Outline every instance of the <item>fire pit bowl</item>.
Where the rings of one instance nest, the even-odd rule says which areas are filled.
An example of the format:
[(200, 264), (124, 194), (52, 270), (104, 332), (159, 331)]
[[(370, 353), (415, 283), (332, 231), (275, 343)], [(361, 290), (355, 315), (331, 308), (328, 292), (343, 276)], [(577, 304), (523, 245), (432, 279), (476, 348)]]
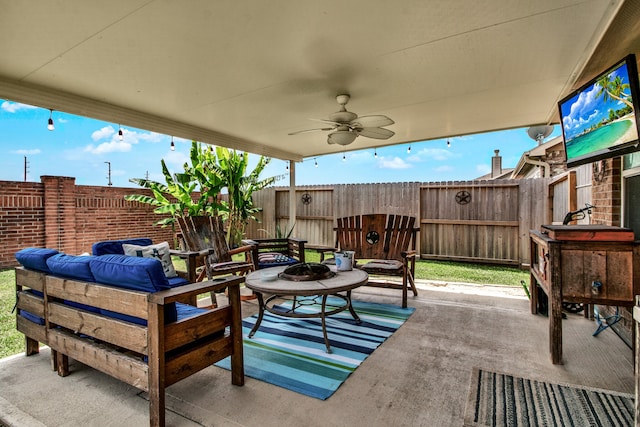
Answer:
[(320, 280), (330, 278), (336, 275), (336, 273), (330, 270), (328, 266), (320, 263), (300, 263), (289, 266), (278, 275), (282, 279), (294, 281), (309, 281)]

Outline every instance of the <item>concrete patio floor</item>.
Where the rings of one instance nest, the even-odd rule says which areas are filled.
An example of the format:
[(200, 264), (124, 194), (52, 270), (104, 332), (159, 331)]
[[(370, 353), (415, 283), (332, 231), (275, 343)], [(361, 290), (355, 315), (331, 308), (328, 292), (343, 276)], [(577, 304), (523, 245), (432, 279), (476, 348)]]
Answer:
[[(308, 397), (247, 377), (244, 388), (231, 385), (229, 372), (213, 366), (170, 387), (167, 392), (167, 425), (178, 426), (459, 426), (463, 424), (472, 368), (477, 367), (551, 382), (581, 385), (628, 393), (634, 393), (633, 352), (610, 328), (592, 338), (596, 324), (578, 315), (570, 315), (564, 322), (564, 365), (552, 365), (548, 348), (548, 318), (529, 314), (529, 303), (521, 289), (504, 287), (432, 284), (422, 283), (419, 298), (409, 297), (409, 305), (417, 309), (404, 325), (366, 360), (327, 401)], [(140, 391), (76, 362), (71, 364), (71, 376), (60, 378), (50, 369), (49, 351), (45, 347), (38, 356), (17, 355), (0, 361), (0, 421), (9, 426), (148, 426), (148, 403)], [(397, 291), (374, 288), (362, 288), (353, 293), (355, 299), (398, 304), (400, 299)], [(243, 302), (243, 317), (256, 311), (256, 301)]]

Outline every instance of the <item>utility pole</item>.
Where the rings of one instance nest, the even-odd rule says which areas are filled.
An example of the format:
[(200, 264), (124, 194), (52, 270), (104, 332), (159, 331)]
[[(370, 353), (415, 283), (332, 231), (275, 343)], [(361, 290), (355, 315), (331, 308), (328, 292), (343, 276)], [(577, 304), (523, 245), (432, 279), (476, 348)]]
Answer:
[(108, 177), (107, 175), (108, 181), (108, 186), (112, 186), (111, 175), (111, 162), (107, 161), (103, 162), (106, 163), (108, 166)]
[(24, 156), (24, 182), (27, 182), (28, 170), (28, 165), (27, 156)]

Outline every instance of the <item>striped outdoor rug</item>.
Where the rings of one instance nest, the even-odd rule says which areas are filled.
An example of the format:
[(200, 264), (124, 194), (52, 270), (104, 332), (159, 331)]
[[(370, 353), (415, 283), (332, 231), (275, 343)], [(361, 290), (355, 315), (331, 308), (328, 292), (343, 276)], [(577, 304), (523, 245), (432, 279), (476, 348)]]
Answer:
[[(326, 353), (320, 319), (311, 318), (303, 319), (291, 319), (265, 313), (259, 329), (251, 340), (247, 336), (257, 319), (256, 315), (243, 319), (245, 375), (306, 395), (324, 400), (331, 396), (353, 371), (381, 344), (399, 328), (413, 312), (414, 308), (403, 309), (398, 306), (357, 301), (352, 301), (353, 306), (362, 321), (358, 326), (348, 311), (327, 317), (327, 330), (332, 352), (331, 354)], [(215, 364), (230, 370), (230, 360), (227, 358)], [(305, 310), (314, 310), (318, 307), (310, 306)]]
[(575, 386), (552, 384), (474, 368), (465, 415), (465, 426), (609, 426), (613, 427), (632, 426), (634, 421), (634, 395)]

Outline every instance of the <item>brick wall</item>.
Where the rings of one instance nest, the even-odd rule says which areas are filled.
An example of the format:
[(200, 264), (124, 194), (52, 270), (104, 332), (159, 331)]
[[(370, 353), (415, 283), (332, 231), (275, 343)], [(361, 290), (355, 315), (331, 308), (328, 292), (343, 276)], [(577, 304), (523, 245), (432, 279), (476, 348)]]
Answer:
[(37, 183), (23, 182), (0, 181), (0, 269), (15, 265), (14, 253), (24, 247), (33, 246), (43, 246), (45, 237), (44, 218), (44, 193), (42, 184)]
[(27, 182), (0, 181), (0, 268), (8, 268), (17, 265), (14, 254), (19, 250), (26, 247), (45, 247), (54, 248), (69, 254), (78, 254), (91, 251), (92, 244), (97, 241), (134, 237), (150, 237), (154, 242), (169, 241), (173, 247), (173, 232), (170, 227), (164, 228), (152, 225), (162, 217), (153, 213), (150, 206), (140, 203), (124, 201), (124, 196), (128, 194), (148, 194), (145, 189), (87, 186), (76, 186), (74, 177), (41, 176), (41, 183)]
[(592, 218), (592, 223), (613, 226), (621, 226), (621, 157), (605, 160), (593, 163), (592, 186), (592, 203), (597, 208), (593, 211)]

